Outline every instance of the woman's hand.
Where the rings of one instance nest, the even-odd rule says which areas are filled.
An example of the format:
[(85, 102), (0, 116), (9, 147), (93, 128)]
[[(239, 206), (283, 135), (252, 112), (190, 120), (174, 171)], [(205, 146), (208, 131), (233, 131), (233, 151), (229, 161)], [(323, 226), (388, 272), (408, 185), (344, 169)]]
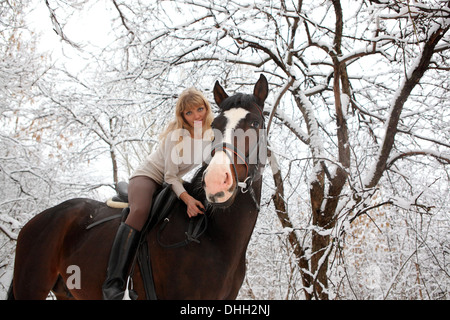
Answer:
[(190, 218), (197, 216), (199, 214), (203, 214), (205, 209), (202, 203), (191, 196), (185, 191), (180, 195), (180, 199), (187, 205), (187, 213)]

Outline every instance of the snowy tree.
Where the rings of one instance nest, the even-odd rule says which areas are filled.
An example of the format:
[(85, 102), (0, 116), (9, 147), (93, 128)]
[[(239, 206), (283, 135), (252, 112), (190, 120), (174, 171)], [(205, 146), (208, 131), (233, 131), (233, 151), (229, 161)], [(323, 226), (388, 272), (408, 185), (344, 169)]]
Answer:
[[(35, 130), (32, 134), (33, 123), (29, 116), (29, 106), (35, 98), (32, 89), (34, 84), (45, 71), (45, 58), (34, 51), (35, 47), (35, 38), (26, 28), (24, 22), (24, 12), (27, 6), (25, 1), (1, 1), (0, 6), (1, 17), (0, 24), (0, 145), (0, 182), (2, 186), (0, 190), (0, 289), (3, 284), (3, 276), (8, 270), (8, 266), (17, 234), (15, 230), (20, 227), (21, 223), (32, 217), (26, 213), (32, 213), (35, 205), (41, 201), (52, 175), (41, 162), (39, 150), (34, 144), (38, 136)], [(26, 122), (30, 128), (28, 134), (21, 133), (21, 128)], [(40, 191), (36, 192), (37, 187), (41, 185)]]

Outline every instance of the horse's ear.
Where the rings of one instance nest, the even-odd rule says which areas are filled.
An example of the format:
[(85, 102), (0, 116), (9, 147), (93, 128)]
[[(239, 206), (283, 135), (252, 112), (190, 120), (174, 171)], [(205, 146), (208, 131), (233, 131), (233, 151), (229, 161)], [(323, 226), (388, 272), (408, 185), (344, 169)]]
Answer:
[(224, 100), (228, 98), (228, 95), (224, 90), (218, 81), (216, 81), (215, 85), (213, 90), (214, 96), (215, 101), (219, 107)]
[(253, 94), (257, 98), (259, 105), (263, 105), (268, 95), (268, 82), (266, 78), (262, 73), (259, 79), (255, 85)]

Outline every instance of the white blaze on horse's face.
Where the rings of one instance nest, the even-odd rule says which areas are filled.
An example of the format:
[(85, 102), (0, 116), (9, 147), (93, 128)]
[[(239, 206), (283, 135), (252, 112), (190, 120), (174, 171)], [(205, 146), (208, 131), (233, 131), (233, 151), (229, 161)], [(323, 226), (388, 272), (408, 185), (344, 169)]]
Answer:
[[(232, 197), (234, 191), (233, 184), (233, 174), (231, 168), (231, 162), (233, 157), (230, 158), (225, 152), (217, 150), (211, 160), (204, 177), (205, 188), (206, 196), (209, 202), (214, 203), (221, 203), (225, 202)], [(223, 134), (223, 142), (233, 144), (233, 134), (240, 121), (250, 112), (242, 108), (234, 108), (224, 112), (224, 116), (227, 118), (227, 122), (225, 130)]]

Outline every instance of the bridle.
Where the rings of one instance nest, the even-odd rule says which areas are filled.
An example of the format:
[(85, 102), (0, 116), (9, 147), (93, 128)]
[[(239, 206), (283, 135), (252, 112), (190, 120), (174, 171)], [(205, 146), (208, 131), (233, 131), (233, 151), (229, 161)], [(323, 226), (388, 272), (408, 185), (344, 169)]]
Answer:
[[(250, 169), (250, 159), (253, 159), (255, 155), (258, 151), (258, 147), (264, 143), (266, 139), (266, 134), (264, 118), (259, 106), (255, 105), (261, 116), (262, 127), (258, 130), (262, 130), (263, 134), (261, 139), (257, 142), (251, 151), (249, 151), (248, 157), (235, 146), (226, 142), (220, 142), (214, 145), (211, 150), (211, 158), (215, 155), (216, 151), (223, 151), (230, 160), (234, 173), (236, 181), (237, 182), (233, 191), (233, 196), (226, 201), (221, 203), (215, 203), (214, 207), (228, 207), (234, 201), (235, 195), (238, 191), (239, 187), (242, 194), (249, 193), (258, 211), (260, 207), (253, 189), (253, 183), (259, 172), (258, 168), (261, 164), (256, 154), (258, 160), (254, 167)], [(246, 174), (243, 181), (239, 181), (236, 165), (234, 159), (234, 155), (244, 163), (246, 167)], [(206, 171), (204, 171), (202, 179), (202, 183), (204, 184), (204, 178)]]

